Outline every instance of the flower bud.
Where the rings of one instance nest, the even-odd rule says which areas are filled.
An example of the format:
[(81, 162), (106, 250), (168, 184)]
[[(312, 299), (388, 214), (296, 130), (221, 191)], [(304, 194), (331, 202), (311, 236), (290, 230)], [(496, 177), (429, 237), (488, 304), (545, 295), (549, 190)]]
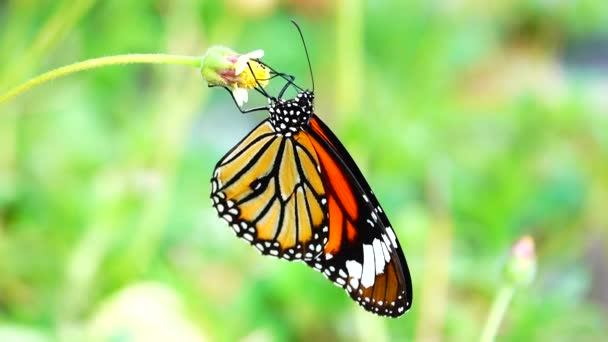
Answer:
[(513, 286), (519, 286), (517, 287), (528, 286), (533, 281), (536, 271), (536, 257), (533, 237), (526, 235), (516, 242), (513, 246), (511, 250), (510, 256), (505, 268), (505, 279)]

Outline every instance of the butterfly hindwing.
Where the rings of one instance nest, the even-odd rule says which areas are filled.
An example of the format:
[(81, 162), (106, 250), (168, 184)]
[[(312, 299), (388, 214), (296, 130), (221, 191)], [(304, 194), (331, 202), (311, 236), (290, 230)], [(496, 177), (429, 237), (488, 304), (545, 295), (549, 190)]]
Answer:
[(212, 180), (212, 202), (220, 217), (227, 221), (239, 237), (248, 241), (264, 254), (292, 260), (310, 260), (320, 254), (328, 238), (325, 190), (322, 183), (318, 161), (307, 136), (302, 135), (288, 137), (276, 133), (271, 123), (266, 119), (223, 157), (216, 166)]

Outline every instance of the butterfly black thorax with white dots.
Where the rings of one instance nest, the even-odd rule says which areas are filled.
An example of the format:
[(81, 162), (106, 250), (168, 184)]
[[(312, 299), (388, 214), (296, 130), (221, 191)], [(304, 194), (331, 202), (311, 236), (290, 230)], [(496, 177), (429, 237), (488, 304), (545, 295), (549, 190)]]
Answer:
[(290, 136), (302, 129), (303, 126), (308, 125), (310, 119), (313, 111), (313, 103), (314, 95), (311, 91), (305, 90), (298, 94), (295, 98), (287, 100), (270, 98), (268, 110), (270, 115), (270, 121), (275, 131)]

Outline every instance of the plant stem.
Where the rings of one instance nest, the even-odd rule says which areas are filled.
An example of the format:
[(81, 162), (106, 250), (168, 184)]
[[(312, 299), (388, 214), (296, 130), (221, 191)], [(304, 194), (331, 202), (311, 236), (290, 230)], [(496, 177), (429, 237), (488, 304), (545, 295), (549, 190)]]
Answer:
[(86, 15), (95, 4), (97, 0), (67, 0), (60, 2), (50, 19), (46, 20), (43, 27), (38, 33), (32, 44), (19, 56), (19, 64), (10, 66), (6, 65), (0, 66), (3, 76), (0, 80), (0, 90), (17, 81), (30, 70), (37, 66), (42, 56), (66, 35), (75, 24), (85, 15)]
[(501, 323), (509, 306), (515, 291), (514, 286), (503, 286), (499, 291), (494, 301), (489, 315), (486, 322), (480, 341), (483, 342), (489, 342), (494, 341)]
[(24, 83), (13, 88), (0, 96), (0, 105), (8, 101), (26, 91), (32, 88), (47, 82), (73, 73), (101, 67), (113, 65), (138, 64), (172, 64), (188, 66), (199, 68), (201, 64), (201, 58), (194, 56), (186, 56), (162, 54), (129, 54), (125, 55), (117, 55), (91, 59), (61, 67), (50, 71), (33, 78)]

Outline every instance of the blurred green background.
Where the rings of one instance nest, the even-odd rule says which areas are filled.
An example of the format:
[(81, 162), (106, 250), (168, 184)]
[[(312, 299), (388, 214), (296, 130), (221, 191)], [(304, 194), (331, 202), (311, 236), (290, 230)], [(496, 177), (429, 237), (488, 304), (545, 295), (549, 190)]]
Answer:
[(262, 257), (233, 233), (211, 208), (209, 180), (216, 161), (266, 114), (241, 115), (226, 92), (208, 88), (196, 69), (179, 66), (146, 66), (110, 67), (70, 76), (35, 89), (0, 107), (0, 341), (162, 341), (373, 340), (470, 341), (478, 338), (496, 292), (503, 281), (501, 272), (512, 244), (523, 234), (533, 235), (538, 251), (538, 274), (531, 286), (517, 292), (499, 333), (500, 341), (593, 341), (608, 337), (608, 2), (603, 0), (559, 1), (369, 1), (286, 0), (172, 1), (76, 0), (64, 1), (0, 0), (0, 87), (2, 91), (46, 70), (84, 59), (114, 54), (159, 52), (200, 55), (212, 44), (223, 44), (243, 53), (262, 47), (270, 66), (296, 76), (300, 85), (309, 86), (308, 70), (299, 37), (288, 19), (296, 18), (305, 33), (315, 74), (317, 111), (343, 141), (377, 193), (396, 230), (408, 258), (414, 282), (414, 307), (401, 320), (379, 318), (360, 309), (344, 292), (304, 265)]

